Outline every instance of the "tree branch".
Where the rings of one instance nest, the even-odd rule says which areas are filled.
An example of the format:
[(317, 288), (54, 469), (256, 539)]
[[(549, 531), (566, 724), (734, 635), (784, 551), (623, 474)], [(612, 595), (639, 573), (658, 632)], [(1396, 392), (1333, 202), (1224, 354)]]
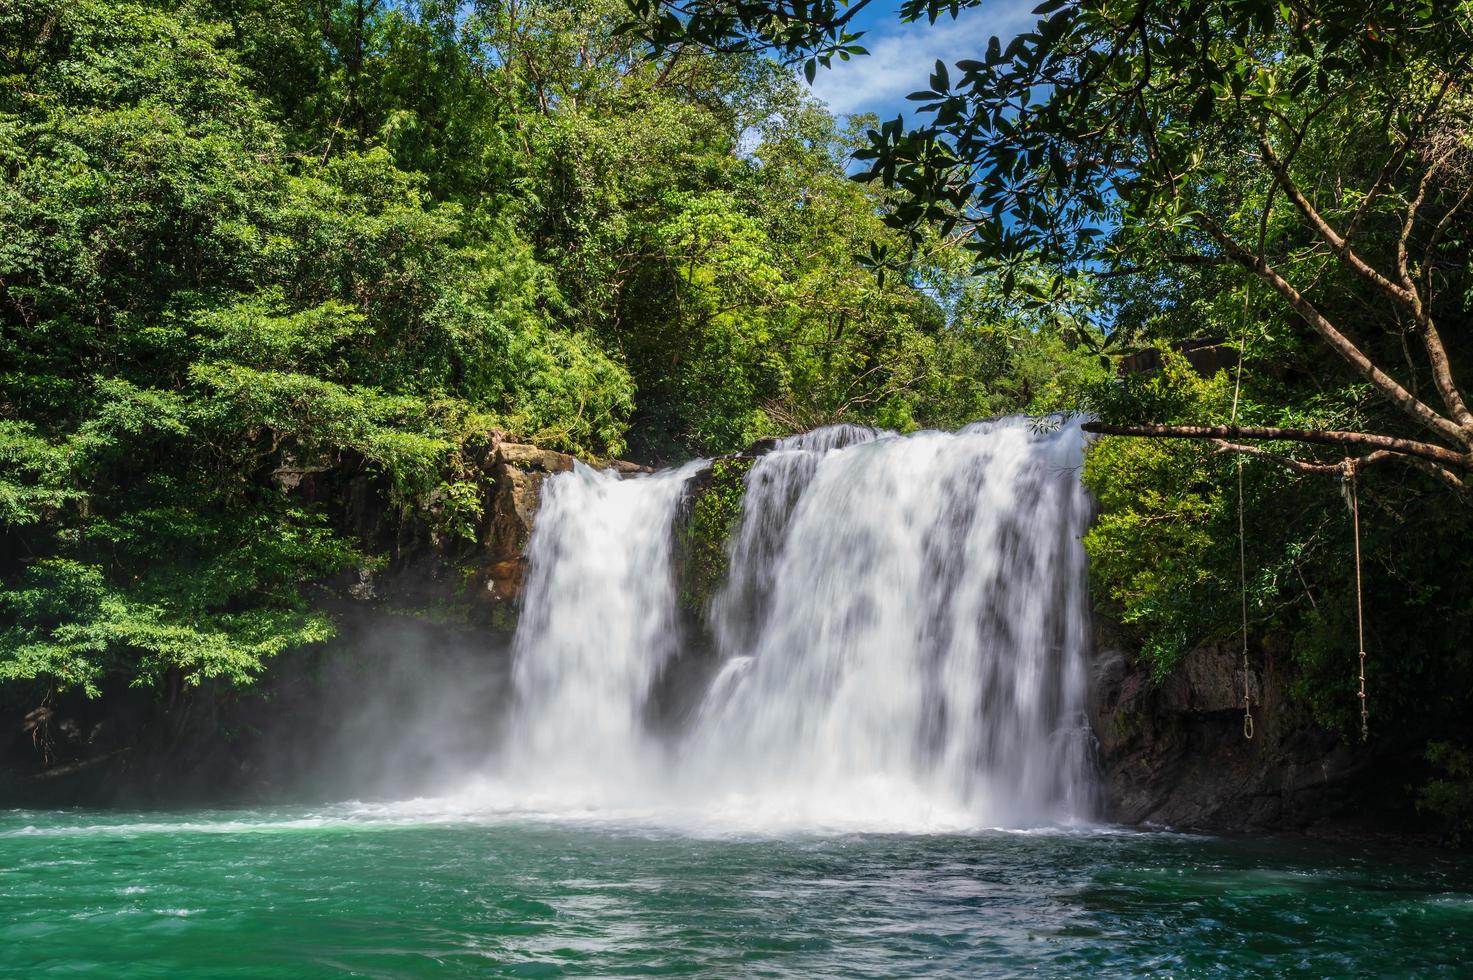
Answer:
[(1386, 161), (1346, 227), (1346, 237), (1353, 235), (1362, 219), (1392, 175), (1401, 165), (1405, 158), (1422, 134), (1423, 128), (1431, 119), (1438, 109), (1456, 77), (1460, 75), (1465, 59), (1458, 63), (1459, 70), (1446, 72), (1436, 94), (1424, 109), (1415, 124), (1409, 128), (1405, 139)]
[(1397, 265), (1404, 289), (1410, 298), (1413, 316), (1421, 334), (1429, 361), (1434, 382), (1443, 401), (1454, 419), (1465, 427), (1473, 429), (1473, 419), (1453, 378), (1447, 353), (1430, 311), (1419, 293), (1411, 272), (1408, 251), (1408, 243), (1414, 230), (1420, 209), (1426, 199), (1428, 188), (1436, 172), (1454, 152), (1450, 150), (1428, 165), (1419, 182), (1416, 195), (1408, 205), (1402, 229), (1397, 242)]
[(1464, 480), (1445, 468), (1429, 461), (1415, 457), (1403, 456), (1398, 458), (1446, 484), (1452, 489), (1459, 491), (1465, 491), (1468, 485)]
[(1269, 283), (1311, 327), (1333, 349), (1386, 398), (1416, 420), (1424, 424), (1455, 445), (1468, 446), (1473, 439), (1461, 426), (1443, 416), (1409, 392), (1399, 383), (1376, 365), (1264, 259), (1252, 253), (1225, 232), (1207, 215), (1197, 212), (1196, 220), (1240, 265)]
[(1323, 445), (1358, 447), (1424, 459), (1442, 466), (1473, 470), (1473, 453), (1462, 453), (1429, 443), (1377, 434), (1334, 430), (1320, 430), (1251, 426), (1204, 426), (1141, 424), (1128, 425), (1091, 421), (1083, 425), (1084, 430), (1093, 434), (1164, 438), (1180, 438), (1214, 440), (1243, 440), (1284, 441)]
[(1212, 439), (1220, 452), (1236, 453), (1264, 459), (1303, 474), (1318, 475), (1340, 475), (1344, 473), (1347, 463), (1357, 469), (1383, 461), (1397, 459), (1411, 461), (1411, 457), (1405, 457), (1387, 450), (1376, 450), (1366, 455), (1332, 463), (1320, 463), (1301, 460), (1254, 446), (1229, 442), (1221, 439)]
[(1316, 234), (1353, 269), (1385, 292), (1396, 301), (1410, 305), (1414, 303), (1414, 294), (1410, 293), (1371, 266), (1354, 251), (1347, 240), (1336, 231), (1307, 199), (1274, 152), (1261, 128), (1256, 137), (1265, 163), (1290, 199)]

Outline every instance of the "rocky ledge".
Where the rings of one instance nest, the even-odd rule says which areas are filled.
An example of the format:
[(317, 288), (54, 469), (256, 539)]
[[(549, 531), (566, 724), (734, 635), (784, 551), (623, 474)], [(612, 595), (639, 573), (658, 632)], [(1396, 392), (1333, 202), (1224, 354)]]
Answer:
[[(576, 466), (575, 457), (493, 434), (456, 477), (476, 487), (475, 519), (449, 531), (440, 511), (448, 504), (433, 495), (411, 511), (396, 505), (385, 481), (360, 459), (347, 458), (332, 467), (280, 471), (274, 475), (283, 490), (325, 507), (339, 527), (382, 561), (325, 584), (314, 598), (340, 625), (337, 639), (277, 659), (258, 683), (244, 690), (211, 680), (194, 687), (174, 682), (164, 690), (135, 689), (119, 679), (94, 700), (73, 691), (56, 694), (15, 685), (0, 690), (0, 711), (10, 735), (0, 739), (0, 805), (33, 804), (59, 805), (196, 801), (300, 799), (314, 793), (343, 796), (390, 792), (386, 772), (355, 772), (346, 762), (366, 743), (381, 746), (384, 758), (397, 758), (395, 793), (458, 759), (483, 758), (506, 695), (511, 635), (517, 619), (527, 562), (526, 552), (545, 480)], [(628, 473), (645, 469), (632, 463), (599, 461), (591, 464)]]
[[(0, 705), (17, 724), (11, 746), (0, 750), (0, 797), (61, 803), (291, 795), (285, 772), (312, 773), (318, 787), (329, 778), (306, 761), (334, 755), (322, 749), (347, 732), (429, 729), (438, 744), (491, 731), (483, 716), (504, 694), (510, 639), (522, 596), (530, 539), (545, 480), (576, 466), (572, 456), (497, 436), (476, 456), (470, 476), (480, 497), (473, 524), (448, 533), (436, 518), (437, 500), (406, 516), (368, 467), (349, 463), (332, 471), (294, 474), (291, 491), (335, 507), (340, 525), (386, 561), (375, 571), (359, 570), (329, 592), (344, 634), (324, 648), (292, 656), (249, 692), (206, 684), (185, 698), (122, 689), (96, 702), (73, 696)], [(1095, 735), (1105, 818), (1117, 823), (1226, 831), (1285, 830), (1368, 835), (1393, 827), (1404, 835), (1416, 819), (1405, 811), (1407, 768), (1417, 749), (1382, 736), (1371, 752), (1319, 727), (1293, 697), (1289, 650), (1252, 650), (1253, 738), (1243, 734), (1243, 677), (1239, 649), (1208, 644), (1190, 653), (1166, 679), (1152, 679), (1121, 630), (1102, 615), (1098, 620), (1088, 718)], [(674, 533), (682, 628), (692, 655), (682, 660), (685, 675), (713, 669), (701, 611), (724, 574), (725, 539), (740, 510), (741, 482), (760, 446), (746, 454), (718, 459), (689, 481)], [(471, 716), (451, 719), (446, 708), (476, 685), (486, 687)], [(673, 690), (699, 687), (674, 673), (662, 679)], [(406, 706), (406, 691), (431, 690), (424, 704)], [(644, 468), (618, 462), (597, 464), (631, 474)], [(418, 672), (415, 683), (401, 683), (406, 670)]]
[[(477, 518), (459, 533), (449, 533), (436, 525), (442, 502), (431, 496), (420, 515), (404, 516), (390, 503), (387, 488), (365, 470), (346, 479), (347, 487), (329, 485), (306, 490), (327, 501), (344, 501), (343, 526), (388, 560), (380, 571), (359, 570), (341, 591), (370, 606), (450, 624), (504, 631), (514, 628), (528, 561), (526, 553), (545, 480), (555, 474), (571, 470), (579, 460), (571, 455), (495, 436), (478, 456), (469, 478), (478, 491)], [(588, 462), (596, 466), (624, 473), (648, 472), (648, 468), (624, 460)]]
[(1252, 700), (1252, 738), (1245, 737), (1242, 650), (1233, 644), (1206, 644), (1189, 653), (1166, 678), (1154, 680), (1112, 622), (1099, 617), (1091, 681), (1090, 724), (1095, 734), (1106, 819), (1123, 824), (1223, 831), (1290, 831), (1329, 835), (1376, 836), (1394, 827), (1402, 838), (1416, 835), (1419, 820), (1407, 807), (1407, 786), (1415, 777), (1400, 760), (1416, 758), (1415, 744), (1399, 744), (1394, 736), (1379, 739), (1373, 749), (1354, 744), (1318, 725), (1292, 694), (1291, 651), (1271, 646), (1250, 650), (1248, 686)]

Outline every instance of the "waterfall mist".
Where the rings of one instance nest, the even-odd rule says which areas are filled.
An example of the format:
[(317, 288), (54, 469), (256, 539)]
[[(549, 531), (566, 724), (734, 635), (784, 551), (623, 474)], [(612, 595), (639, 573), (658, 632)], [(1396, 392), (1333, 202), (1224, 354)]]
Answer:
[[(1078, 476), (1085, 439), (1077, 421), (1015, 417), (975, 424), (955, 433), (926, 432), (905, 436), (842, 425), (782, 440), (747, 471), (741, 516), (728, 545), (729, 575), (705, 614), (704, 642), (696, 643), (681, 628), (671, 539), (684, 485), (701, 464), (629, 480), (583, 467), (549, 480), (531, 544), (531, 574), (516, 642), (515, 697), (501, 752), (477, 795), (496, 805), (610, 813), (657, 813), (673, 819), (766, 827), (846, 827), (897, 831), (1050, 824), (1088, 819), (1093, 805), (1085, 701), (1089, 625), (1082, 537), (1091, 508)], [(708, 669), (692, 672), (674, 724), (652, 723), (672, 691), (660, 681), (684, 658), (706, 658)]]

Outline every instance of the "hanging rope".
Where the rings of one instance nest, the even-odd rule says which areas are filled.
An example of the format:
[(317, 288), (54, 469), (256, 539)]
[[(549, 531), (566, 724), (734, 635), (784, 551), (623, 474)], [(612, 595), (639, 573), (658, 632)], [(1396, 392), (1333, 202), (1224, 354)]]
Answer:
[(1251, 710), (1251, 673), (1249, 661), (1248, 640), (1246, 571), (1243, 478), (1243, 461), (1240, 453), (1237, 463), (1238, 519), (1239, 539), (1238, 543), (1240, 571), (1241, 621), (1243, 695), (1243, 734), (1245, 738), (1251, 740), (1254, 734), (1254, 722)]
[(1359, 687), (1358, 695), (1360, 708), (1361, 742), (1368, 740), (1368, 706), (1365, 670), (1367, 656), (1365, 648), (1362, 585), (1362, 568), (1359, 525), (1358, 496), (1355, 460), (1347, 459), (1344, 464), (1345, 474), (1353, 525), (1359, 675), (1358, 679)]
[[(1248, 601), (1246, 579), (1244, 480), (1243, 476), (1244, 464), (1242, 453), (1237, 453), (1236, 458), (1238, 541), (1240, 581), (1240, 611), (1241, 615), (1240, 634), (1241, 641), (1244, 714), (1242, 728), (1244, 738), (1250, 740), (1254, 737), (1254, 721), (1251, 710), (1251, 695), (1252, 691), (1248, 644)], [(1244, 309), (1230, 424), (1237, 425), (1242, 378), (1243, 363), (1246, 358), (1246, 328), (1248, 304), (1248, 296), (1245, 292)]]

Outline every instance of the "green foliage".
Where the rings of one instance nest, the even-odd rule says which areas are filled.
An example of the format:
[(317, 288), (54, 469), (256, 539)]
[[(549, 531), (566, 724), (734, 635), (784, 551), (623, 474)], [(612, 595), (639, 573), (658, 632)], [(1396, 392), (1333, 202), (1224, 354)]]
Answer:
[[(1083, 480), (1097, 497), (1102, 513), (1084, 539), (1098, 589), (1117, 609), (1122, 622), (1138, 627), (1146, 641), (1144, 651), (1158, 677), (1164, 676), (1189, 649), (1220, 626), (1222, 600), (1236, 584), (1228, 554), (1235, 556), (1234, 513), (1229, 515), (1231, 467), (1201, 444), (1183, 446), (1160, 441), (1115, 438), (1102, 440), (1087, 454)], [(1167, 358), (1165, 370), (1134, 386), (1143, 400), (1175, 406), (1171, 421), (1187, 421), (1220, 410), (1227, 385), (1225, 374), (1201, 380), (1180, 355)]]
[(385, 476), (403, 506), (432, 508), (450, 532), (463, 534), (477, 507), (462, 482), (444, 480), (465, 444), (493, 427), (525, 423), (560, 446), (596, 454), (618, 451), (632, 396), (627, 373), (588, 339), (555, 329), (541, 309), (552, 289), (533, 255), (506, 222), (431, 196), (428, 177), (404, 169), (383, 146), (307, 156), (286, 149), (299, 137), (273, 123), (273, 109), (229, 49), (224, 28), (184, 10), (100, 2), (20, 4), (7, 24), (8, 71), (0, 90), (0, 154), (9, 172), (0, 189), (5, 324), (0, 349), (0, 515), (9, 536), (0, 678), (40, 678), (93, 691), (110, 672), (150, 684), (172, 671), (190, 681), (217, 676), (243, 683), (277, 652), (329, 636), (331, 624), (308, 606), (309, 586), (368, 558), (332, 528), (320, 504), (292, 501), (281, 475), (326, 470), (352, 459)]
[[(951, 66), (937, 61), (927, 89), (910, 95), (925, 123), (907, 131), (901, 118), (870, 129), (859, 158), (872, 162), (868, 176), (904, 191), (890, 220), (923, 241), (932, 225), (968, 231), (967, 247), (981, 258), (1013, 268), (1038, 260), (1077, 266), (1144, 259), (1158, 267), (1166, 256), (1158, 249), (1129, 253), (1107, 227), (1174, 233), (1207, 231), (1199, 216), (1217, 217), (1233, 190), (1219, 181), (1229, 159), (1246, 157), (1260, 137), (1273, 142), (1303, 116), (1320, 117), (1324, 130), (1353, 135), (1333, 151), (1354, 156), (1359, 140), (1406, 134), (1419, 124), (1419, 102), (1436, 89), (1437, 76), (1461, 77), (1472, 40), (1473, 8), (1464, 0), (1442, 3), (1375, 0), (1289, 4), (1274, 0), (1143, 1), (1059, 0), (1037, 6), (1035, 27), (1012, 38), (979, 39), (974, 55)], [(808, 67), (864, 53), (848, 24), (864, 5), (828, 0), (796, 6), (754, 0), (631, 0), (632, 26), (663, 48), (693, 43), (745, 51), (764, 50)], [(907, 0), (897, 11), (902, 21), (937, 21), (983, 5), (986, 0)], [(1466, 124), (1468, 106), (1443, 102), (1447, 124)], [(1415, 184), (1415, 172), (1389, 169), (1387, 179)], [(1351, 124), (1366, 113), (1378, 124), (1358, 132)], [(1361, 200), (1357, 192), (1337, 205), (1355, 209)]]
[[(928, 408), (927, 424), (955, 428), (981, 417), (1024, 411), (1035, 415), (1076, 411), (1098, 394), (1111, 373), (1083, 340), (1098, 341), (1085, 313), (1095, 298), (1083, 290), (1064, 298), (1043, 317), (1018, 293), (1004, 290), (999, 276), (965, 276), (966, 264), (951, 258), (957, 268), (941, 269), (929, 284), (949, 312), (949, 325), (934, 335), (934, 353), (926, 358), (922, 401)], [(1049, 278), (1042, 269), (1030, 269), (1022, 275), (1025, 285), (1043, 287)]]
[(0, 420), (0, 524), (16, 527), (35, 524), (67, 503), (78, 499), (82, 494), (66, 485), (68, 455), (64, 448), (55, 446), (36, 435), (34, 426), (23, 422)]
[(709, 476), (695, 493), (677, 543), (678, 580), (680, 584), (679, 602), (682, 607), (697, 614), (703, 614), (726, 579), (729, 564), (728, 541), (740, 517), (745, 489), (744, 480), (755, 459), (749, 457), (719, 457), (712, 462)]
[[(992, 301), (999, 282), (937, 259), (911, 277), (877, 282), (855, 255), (899, 242), (879, 217), (884, 196), (847, 178), (846, 159), (855, 144), (781, 67), (749, 53), (659, 55), (619, 28), (620, 2), (358, 4), (334, 0), (162, 3), (145, 0), (19, 0), (0, 11), (0, 588), (0, 678), (100, 690), (106, 682), (249, 681), (278, 653), (328, 636), (332, 625), (314, 610), (326, 584), (377, 560), (349, 530), (340, 488), (364, 471), (445, 538), (471, 538), (483, 506), (475, 459), (493, 430), (598, 459), (632, 451), (649, 462), (735, 450), (756, 437), (838, 420), (911, 428), (1066, 401), (1087, 381), (1057, 319)], [(714, 568), (729, 516), (734, 489), (699, 505), (701, 567)]]
[[(980, 43), (970, 58), (935, 67), (910, 130), (900, 119), (870, 127), (858, 155), (888, 192), (886, 222), (900, 237), (870, 253), (869, 265), (901, 273), (941, 235), (958, 242), (1025, 307), (1062, 303), (1085, 289), (1097, 328), (1060, 332), (1086, 349), (1107, 354), (1215, 343), (1244, 357), (1241, 393), (1233, 376), (1198, 379), (1169, 357), (1164, 372), (1115, 380), (1080, 375), (1087, 408), (1114, 425), (1242, 425), (1370, 434), (1422, 441), (1466, 484), (1473, 440), (1456, 383), (1473, 369), (1467, 324), (1472, 313), (1473, 104), (1464, 84), (1473, 47), (1473, 4), (1222, 0), (1062, 0), (1039, 5), (1034, 29)], [(1213, 443), (1110, 440), (1093, 447), (1084, 474), (1105, 507), (1087, 540), (1097, 589), (1136, 632), (1160, 675), (1195, 643), (1239, 630), (1237, 462)], [(1470, 699), (1468, 631), (1473, 625), (1473, 513), (1467, 492), (1429, 478), (1426, 465), (1376, 460), (1359, 475), (1371, 727), (1439, 740), (1463, 729)], [(1278, 637), (1295, 661), (1297, 692), (1322, 721), (1348, 731), (1356, 724), (1356, 599), (1349, 522), (1331, 466), (1371, 446), (1258, 440), (1242, 471), (1250, 638)], [(705, 43), (815, 64), (860, 53), (849, 21), (862, 6), (829, 0), (794, 7), (755, 0), (631, 0), (636, 28), (660, 46)], [(983, 1), (907, 0), (899, 16), (936, 22)], [(1322, 467), (1302, 476), (1282, 460)]]
[(1473, 833), (1473, 752), (1445, 742), (1431, 742), (1426, 749), (1426, 760), (1438, 774), (1417, 790), (1417, 809), (1440, 819), (1460, 840)]
[(477, 541), (477, 527), (484, 514), (482, 491), (476, 482), (467, 480), (443, 481), (432, 494), (430, 506), (433, 524), (438, 531), (473, 542)]
[[(1097, 593), (1133, 629), (1157, 677), (1167, 674), (1184, 653), (1205, 640), (1233, 638), (1240, 629), (1236, 458), (1209, 443), (1106, 437), (1087, 454), (1084, 478), (1101, 503), (1101, 515), (1085, 539)], [(1473, 623), (1466, 542), (1473, 534), (1473, 515), (1465, 508), (1448, 509), (1442, 493), (1413, 472), (1368, 469), (1359, 479), (1365, 612), (1373, 729), (1395, 725), (1442, 726), (1458, 719), (1473, 689), (1465, 680), (1470, 654), (1459, 638)], [(1255, 647), (1270, 635), (1291, 652), (1296, 670), (1296, 695), (1322, 723), (1349, 733), (1358, 727), (1356, 692), (1355, 584), (1350, 516), (1338, 478), (1302, 478), (1270, 460), (1249, 458), (1243, 461), (1244, 543), (1250, 639)], [(1166, 355), (1164, 370), (1106, 385), (1093, 399), (1106, 418), (1137, 412), (1170, 424), (1220, 424), (1230, 419), (1234, 379), (1227, 371), (1201, 378), (1180, 355)], [(1352, 389), (1274, 406), (1241, 397), (1239, 415), (1248, 424), (1343, 428), (1353, 425), (1365, 391)], [(1287, 444), (1266, 443), (1268, 451), (1294, 452)]]
[[(168, 672), (177, 672), (190, 685), (217, 676), (242, 684), (252, 678), (266, 659), (289, 648), (323, 640), (332, 635), (331, 623), (322, 614), (305, 610), (294, 588), (331, 569), (308, 531), (275, 535), (264, 543), (222, 551), (187, 566), (201, 573), (202, 580), (185, 579), (180, 567), (135, 592), (108, 586), (101, 568), (65, 559), (47, 559), (31, 564), (15, 586), (0, 596), (0, 608), (9, 624), (0, 631), (5, 656), (0, 661), (0, 681), (42, 677), (64, 686), (78, 686), (94, 696), (107, 672), (123, 668), (136, 684), (157, 684)], [(254, 589), (276, 593), (282, 601), (233, 612), (222, 609), (221, 597), (250, 595)], [(121, 537), (136, 545), (139, 532), (153, 537), (151, 527), (125, 529)], [(176, 522), (175, 532), (187, 515), (150, 515)], [(162, 542), (178, 536), (165, 534), (155, 540)], [(153, 551), (152, 543), (138, 550)]]

